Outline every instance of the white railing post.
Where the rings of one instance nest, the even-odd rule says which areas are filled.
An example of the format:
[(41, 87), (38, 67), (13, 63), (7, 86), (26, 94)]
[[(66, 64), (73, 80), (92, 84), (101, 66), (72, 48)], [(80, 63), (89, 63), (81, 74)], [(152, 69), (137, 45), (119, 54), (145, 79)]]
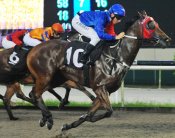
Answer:
[[(132, 70), (158, 70), (159, 71), (159, 75), (158, 78), (159, 76), (158, 80), (159, 78), (158, 82), (159, 80), (158, 84), (158, 88), (161, 88), (162, 80), (162, 72), (160, 71), (165, 70), (175, 70), (175, 66), (153, 66), (139, 65), (134, 65), (129, 68)], [(124, 81), (123, 79), (121, 86), (121, 90), (120, 93), (121, 91), (120, 97), (121, 95), (121, 103), (122, 105), (120, 106), (124, 107), (125, 105), (125, 99), (124, 95), (125, 97), (124, 90)]]
[(158, 87), (160, 90), (161, 86), (161, 78), (162, 80), (161, 70), (159, 70), (159, 74), (158, 78), (159, 76), (159, 82)]
[(123, 79), (121, 86), (121, 106), (124, 107), (125, 106), (124, 95), (124, 81)]

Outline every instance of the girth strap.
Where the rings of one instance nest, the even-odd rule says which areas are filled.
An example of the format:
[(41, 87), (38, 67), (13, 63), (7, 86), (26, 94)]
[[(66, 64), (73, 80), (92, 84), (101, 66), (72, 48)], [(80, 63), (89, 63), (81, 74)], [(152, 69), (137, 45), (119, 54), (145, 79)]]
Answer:
[(89, 68), (91, 68), (87, 65), (84, 65), (83, 70), (84, 81), (83, 84), (85, 86), (89, 86), (89, 78), (90, 80), (89, 75), (90, 77), (89, 72)]

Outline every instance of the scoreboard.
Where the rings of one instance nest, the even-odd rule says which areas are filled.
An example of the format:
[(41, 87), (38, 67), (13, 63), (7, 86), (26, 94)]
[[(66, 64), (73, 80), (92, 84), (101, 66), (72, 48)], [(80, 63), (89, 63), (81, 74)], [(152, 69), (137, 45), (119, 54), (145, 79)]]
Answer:
[(123, 19), (121, 23), (116, 25), (115, 28), (116, 33), (118, 33), (122, 31), (124, 27), (125, 22), (129, 19), (136, 15), (138, 10), (139, 11), (144, 10), (158, 22), (160, 27), (172, 38), (173, 42), (174, 45), (175, 43), (175, 20), (174, 15), (175, 11), (174, 4), (175, 6), (175, 1), (169, 0), (162, 0), (160, 4), (160, 0), (116, 0), (118, 1), (112, 0), (44, 0), (44, 26), (51, 26), (54, 22), (59, 22), (63, 25), (64, 29), (68, 29), (67, 28), (71, 29), (71, 21), (74, 16), (77, 12), (82, 10), (85, 11), (91, 11), (100, 10), (102, 11), (107, 10), (114, 4), (118, 3), (123, 5), (126, 11), (126, 18)]
[(103, 10), (107, 10), (109, 7), (108, 0), (45, 0), (44, 3), (44, 26), (51, 26), (54, 22), (58, 22), (61, 23), (64, 29), (71, 29), (71, 21), (73, 17), (74, 17), (77, 12), (82, 11), (88, 11)]

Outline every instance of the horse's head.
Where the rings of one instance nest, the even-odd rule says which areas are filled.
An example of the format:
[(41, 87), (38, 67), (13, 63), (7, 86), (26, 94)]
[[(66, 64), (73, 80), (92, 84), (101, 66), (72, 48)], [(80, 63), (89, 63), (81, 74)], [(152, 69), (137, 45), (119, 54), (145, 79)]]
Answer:
[(159, 26), (157, 22), (151, 17), (147, 15), (145, 11), (141, 12), (143, 13), (138, 12), (140, 18), (140, 22), (142, 27), (142, 37), (143, 39), (152, 40), (150, 41), (154, 42), (155, 46), (157, 44), (159, 44), (163, 47), (165, 47), (169, 45), (171, 40), (171, 38), (163, 32), (161, 28)]

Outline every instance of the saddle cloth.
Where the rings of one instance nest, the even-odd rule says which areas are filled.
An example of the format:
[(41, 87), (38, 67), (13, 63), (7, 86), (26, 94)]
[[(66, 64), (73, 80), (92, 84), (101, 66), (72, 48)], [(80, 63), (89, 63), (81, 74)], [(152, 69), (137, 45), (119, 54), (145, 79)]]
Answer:
[[(65, 53), (65, 64), (70, 67), (78, 69), (83, 69), (84, 65), (80, 62), (79, 63), (79, 59), (82, 53), (86, 49), (87, 43), (85, 42), (77, 41), (73, 41), (71, 42), (70, 42), (66, 48)], [(99, 59), (102, 52), (102, 46), (97, 47), (99, 46), (97, 46), (91, 53), (89, 57), (90, 57), (91, 61), (95, 62), (98, 58)]]
[(31, 49), (33, 47), (23, 47), (15, 46), (12, 53), (9, 57), (9, 61), (8, 62), (11, 67), (12, 72), (20, 72), (18, 71), (24, 72), (22, 71), (26, 70), (27, 67), (26, 62), (26, 58), (28, 53)]

